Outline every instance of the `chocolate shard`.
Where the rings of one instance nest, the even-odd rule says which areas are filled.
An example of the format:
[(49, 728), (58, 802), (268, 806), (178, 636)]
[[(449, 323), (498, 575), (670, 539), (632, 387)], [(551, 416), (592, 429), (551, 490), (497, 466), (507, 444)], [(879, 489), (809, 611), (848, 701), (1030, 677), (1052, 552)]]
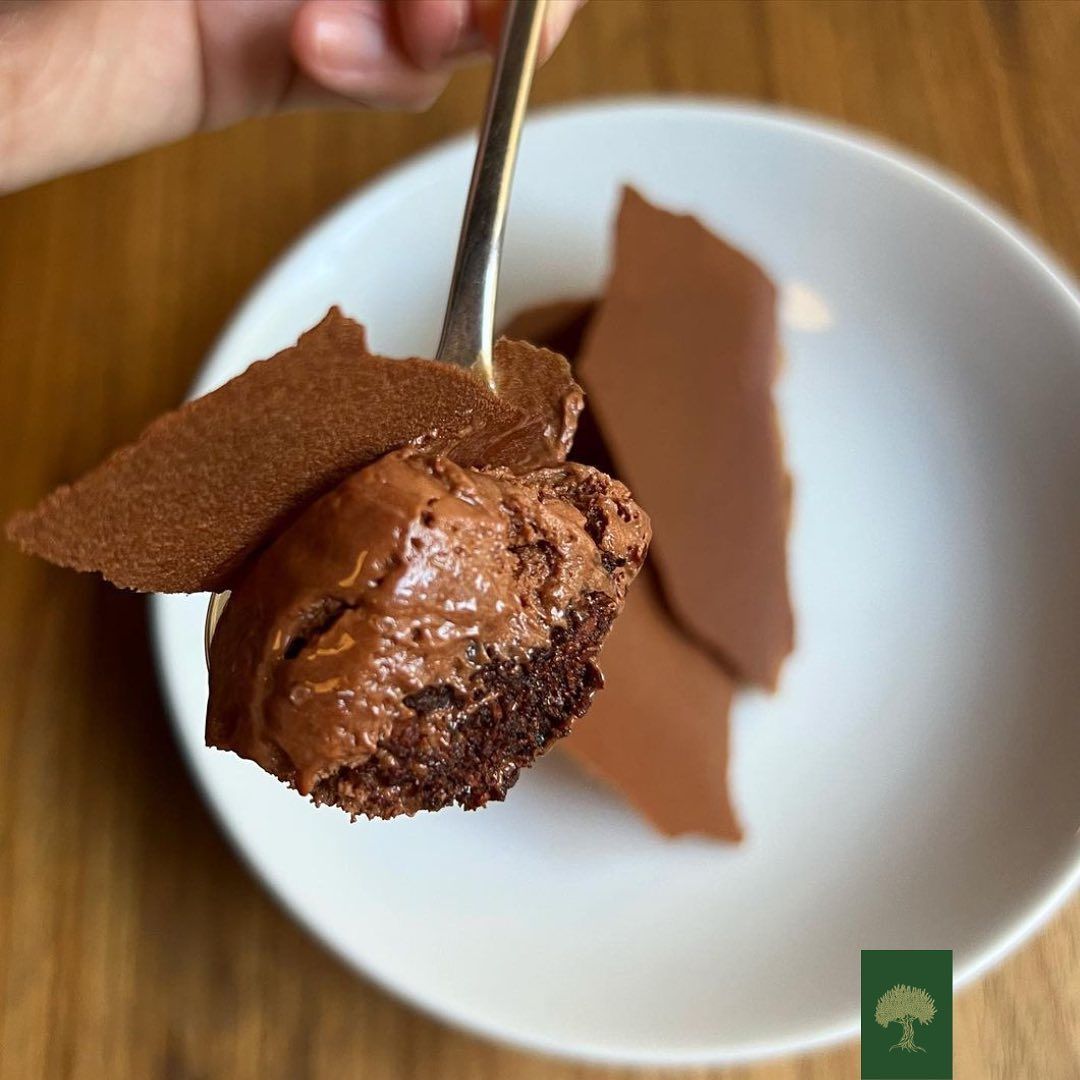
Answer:
[(788, 584), (786, 547), (791, 495), (773, 389), (779, 358), (775, 286), (755, 262), (711, 233), (694, 217), (665, 212), (627, 188), (619, 211), (613, 271), (575, 366), (617, 471), (649, 509), (658, 533), (652, 556), (664, 597), (683, 628), (724, 659), (738, 679), (774, 690), (782, 664), (794, 645), (794, 623)]
[(700, 834), (735, 842), (743, 835), (731, 801), (728, 783), (729, 749), (729, 713), (735, 680), (700, 648), (676, 630), (664, 609), (653, 573), (648, 569), (639, 577), (601, 654), (606, 687), (585, 719), (576, 726), (565, 747), (587, 771), (618, 791), (663, 834)]
[(593, 298), (579, 298), (555, 301), (518, 312), (502, 331), (510, 339), (532, 343), (551, 350), (573, 362), (581, 356), (584, 339), (599, 303)]
[(692, 220), (662, 211), (628, 190), (620, 215), (615, 267), (608, 293), (598, 301), (567, 300), (522, 312), (505, 327), (506, 334), (560, 350), (589, 391), (589, 407), (582, 416), (572, 456), (648, 491), (654, 533), (651, 559), (602, 651), (607, 687), (564, 747), (591, 774), (606, 782), (665, 834), (695, 833), (733, 841), (742, 837), (728, 787), (730, 705), (739, 683), (751, 680), (770, 687), (793, 641), (785, 559), (789, 489), (771, 391), (776, 369), (775, 289), (757, 266)]
[[(605, 690), (563, 746), (568, 754), (592, 776), (621, 795), (659, 831), (667, 835), (697, 834), (731, 842), (742, 839), (742, 830), (731, 800), (728, 782), (730, 709), (737, 681), (722, 662), (679, 626), (662, 596), (655, 570), (651, 564), (641, 573), (619, 619), (604, 644), (602, 657), (606, 679)], [(506, 334), (558, 349), (574, 363), (598, 303), (582, 300), (558, 302), (520, 312), (505, 328)], [(574, 459), (612, 474), (617, 471), (591, 408), (584, 409), (573, 448)]]
[(51, 493), (36, 508), (12, 516), (6, 534), (27, 552), (78, 570), (97, 571), (116, 585), (145, 591), (190, 592), (227, 589), (239, 567), (305, 505), (357, 469), (392, 450), (414, 443), (466, 465), (491, 464), (521, 469), (564, 459), (583, 400), (564, 360), (552, 352), (501, 339), (494, 350), (498, 396), (465, 370), (423, 359), (393, 360), (368, 352), (362, 327), (333, 308), (320, 324), (300, 337), (296, 345), (252, 366), (224, 386), (153, 421), (135, 442), (122, 448), (84, 477)]

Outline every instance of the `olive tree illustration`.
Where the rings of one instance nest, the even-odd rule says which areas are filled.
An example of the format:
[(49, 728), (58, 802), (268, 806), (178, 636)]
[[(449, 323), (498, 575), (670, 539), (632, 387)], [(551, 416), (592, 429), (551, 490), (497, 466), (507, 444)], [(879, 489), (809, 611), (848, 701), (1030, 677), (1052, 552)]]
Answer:
[(898, 984), (882, 995), (876, 1004), (875, 1021), (884, 1028), (894, 1022), (902, 1024), (902, 1039), (889, 1050), (900, 1049), (910, 1052), (925, 1052), (924, 1048), (917, 1045), (914, 1039), (914, 1020), (928, 1026), (933, 1020), (937, 1010), (933, 999), (925, 990), (902, 984)]

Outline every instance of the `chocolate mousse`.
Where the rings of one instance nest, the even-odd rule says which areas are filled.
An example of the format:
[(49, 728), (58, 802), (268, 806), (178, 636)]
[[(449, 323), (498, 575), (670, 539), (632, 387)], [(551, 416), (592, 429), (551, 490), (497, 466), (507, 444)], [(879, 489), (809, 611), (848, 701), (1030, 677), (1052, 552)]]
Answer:
[(354, 474), (308, 508), (239, 576), (211, 643), (207, 742), (253, 760), (318, 803), (331, 803), (353, 813), (385, 818), (458, 803), (470, 809), (503, 797), (521, 770), (570, 729), (602, 683), (595, 659), (649, 546), (649, 522), (623, 485), (584, 465), (558, 465), (518, 474), (502, 468), (470, 469), (414, 449), (388, 454)]
[(362, 327), (335, 310), (292, 346), (208, 394), (154, 421), (134, 443), (8, 523), (8, 534), (26, 550), (66, 566), (100, 572), (116, 584), (143, 590), (232, 592), (211, 640), (207, 742), (250, 759), (315, 800), (368, 816), (389, 817), (456, 803), (473, 808), (503, 797), (520, 771), (568, 731), (603, 683), (595, 659), (648, 548), (649, 522), (623, 485), (584, 465), (564, 464), (583, 400), (562, 356), (521, 342), (499, 340), (494, 355), (496, 393), (466, 370), (423, 359), (392, 360), (369, 352)]

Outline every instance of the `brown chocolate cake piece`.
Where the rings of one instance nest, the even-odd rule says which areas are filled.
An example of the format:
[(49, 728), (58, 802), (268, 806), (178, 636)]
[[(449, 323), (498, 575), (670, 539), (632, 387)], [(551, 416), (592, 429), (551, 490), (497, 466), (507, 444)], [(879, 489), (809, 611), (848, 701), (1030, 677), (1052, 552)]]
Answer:
[(414, 449), (386, 455), (350, 477), (309, 507), (239, 574), (211, 644), (207, 742), (246, 757), (320, 803), (333, 803), (352, 813), (385, 818), (456, 803), (472, 808), (503, 797), (522, 769), (541, 754), (585, 712), (601, 682), (596, 655), (647, 552), (650, 522), (622, 484), (585, 465), (561, 464), (522, 473), (496, 468), (470, 469)]
[(403, 705), (415, 715), (394, 726), (369, 759), (359, 765), (342, 767), (316, 783), (311, 793), (314, 803), (335, 805), (355, 815), (386, 818), (458, 804), (467, 809), (478, 809), (490, 801), (502, 801), (522, 771), (571, 731), (573, 722), (585, 714), (604, 681), (595, 659), (619, 609), (612, 598), (595, 591), (569, 609), (565, 623), (554, 627), (548, 645), (530, 650), (522, 660), (499, 659), (498, 647), (479, 646), (485, 656), (495, 657), (479, 664), (463, 690), (449, 683), (429, 686), (403, 699)]

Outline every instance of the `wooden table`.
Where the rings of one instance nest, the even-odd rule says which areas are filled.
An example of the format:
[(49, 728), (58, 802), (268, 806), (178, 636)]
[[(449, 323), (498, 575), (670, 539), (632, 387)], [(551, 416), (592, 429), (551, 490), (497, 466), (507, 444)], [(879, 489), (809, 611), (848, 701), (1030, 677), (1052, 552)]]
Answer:
[[(288, 920), (241, 864), (218, 833), (177, 756), (153, 673), (143, 600), (22, 557), (0, 544), (0, 1076), (4, 1078), (367, 1078), (506, 1080), (624, 1075), (557, 1064), (481, 1042), (419, 1015), (350, 973)], [(303, 115), (258, 122), (0, 200), (0, 513), (33, 501), (47, 488), (78, 473), (180, 398), (229, 312), (280, 250), (337, 199), (406, 156), (476, 122), (486, 75), (470, 70), (427, 115)], [(941, 162), (1014, 213), (1073, 268), (1080, 271), (1080, 10), (1076, 3), (863, 3), (594, 0), (535, 87), (539, 102), (643, 91), (705, 93), (776, 102), (855, 123)], [(1080, 1077), (1080, 901), (1074, 901), (1037, 940), (957, 1000), (956, 1076), (1054, 1079)], [(858, 1076), (858, 1048), (851, 1046), (795, 1062), (689, 1076), (786, 1080)]]

